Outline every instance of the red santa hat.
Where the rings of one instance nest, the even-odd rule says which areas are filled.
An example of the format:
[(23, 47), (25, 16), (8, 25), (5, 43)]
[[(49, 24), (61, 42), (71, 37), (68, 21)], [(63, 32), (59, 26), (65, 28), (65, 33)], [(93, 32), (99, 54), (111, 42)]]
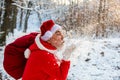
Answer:
[[(41, 36), (40, 36), (43, 41), (46, 41), (50, 39), (56, 31), (61, 29), (63, 27), (59, 26), (61, 25), (55, 24), (53, 20), (46, 20), (48, 21), (44, 21), (41, 26), (40, 28), (41, 32)], [(30, 49), (26, 49), (24, 53), (26, 59), (27, 58), (28, 59), (31, 52)]]
[(61, 29), (61, 26), (57, 24), (55, 24), (53, 20), (46, 20), (48, 21), (44, 21), (41, 26), (40, 28), (41, 32), (41, 39), (44, 41), (46, 41), (50, 39), (57, 30)]

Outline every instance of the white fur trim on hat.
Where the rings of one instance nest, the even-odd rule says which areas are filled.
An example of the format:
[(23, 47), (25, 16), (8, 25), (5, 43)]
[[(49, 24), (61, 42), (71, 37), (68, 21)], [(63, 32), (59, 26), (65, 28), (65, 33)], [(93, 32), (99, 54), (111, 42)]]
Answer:
[(24, 52), (24, 55), (26, 59), (28, 59), (30, 55), (31, 52), (30, 49), (27, 48)]
[(57, 24), (55, 24), (50, 31), (54, 34), (57, 30), (61, 29), (61, 26)]
[(57, 30), (61, 29), (61, 26), (56, 24), (52, 27), (52, 29), (46, 32), (45, 33), (42, 37), (41, 35), (41, 39), (45, 41), (49, 40)]
[(53, 34), (52, 33), (51, 31), (47, 31), (42, 37), (41, 35), (41, 39), (45, 41), (46, 41), (51, 38)]

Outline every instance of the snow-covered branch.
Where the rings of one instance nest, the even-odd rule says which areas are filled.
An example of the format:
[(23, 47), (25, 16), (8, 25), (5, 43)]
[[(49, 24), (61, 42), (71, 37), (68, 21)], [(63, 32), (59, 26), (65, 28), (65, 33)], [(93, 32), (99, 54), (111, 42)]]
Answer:
[[(67, 9), (65, 7), (61, 6), (60, 6), (56, 8), (57, 7), (52, 8), (48, 9), (50, 8), (46, 9), (41, 9), (40, 6), (42, 5), (51, 4), (49, 3), (39, 3), (41, 4), (35, 3), (35, 5), (30, 8), (27, 6), (26, 5), (27, 5), (25, 1), (24, 0), (25, 4), (25, 6), (20, 5), (20, 3), (16, 2), (12, 4), (22, 9), (34, 11), (40, 14), (42, 13), (49, 14), (55, 13), (61, 10)], [(53, 2), (52, 3), (53, 5)], [(46, 5), (46, 7), (47, 7), (47, 6)]]
[(0, 10), (5, 10), (5, 8), (4, 7), (0, 7)]
[(0, 35), (6, 32), (2, 31), (1, 30)]
[(12, 4), (22, 9), (31, 10), (33, 10), (33, 8), (24, 7), (18, 4), (14, 3)]

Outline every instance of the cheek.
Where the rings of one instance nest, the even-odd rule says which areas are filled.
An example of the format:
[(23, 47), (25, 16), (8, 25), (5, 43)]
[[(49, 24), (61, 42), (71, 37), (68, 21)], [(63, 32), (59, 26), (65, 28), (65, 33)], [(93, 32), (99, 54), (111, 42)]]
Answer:
[(52, 45), (55, 45), (57, 43), (57, 39), (52, 39), (51, 42)]
[(61, 42), (57, 39), (53, 39), (52, 42), (53, 45), (58, 45), (59, 42)]
[(57, 43), (57, 40), (54, 40), (53, 43)]
[(58, 41), (59, 41), (59, 37), (56, 37), (51, 40), (55, 43)]
[(58, 40), (60, 40), (58, 41), (63, 40), (63, 36), (59, 36), (55, 39)]
[(62, 43), (63, 41), (63, 36), (57, 36), (53, 38), (52, 39), (52, 44), (54, 45), (58, 45)]

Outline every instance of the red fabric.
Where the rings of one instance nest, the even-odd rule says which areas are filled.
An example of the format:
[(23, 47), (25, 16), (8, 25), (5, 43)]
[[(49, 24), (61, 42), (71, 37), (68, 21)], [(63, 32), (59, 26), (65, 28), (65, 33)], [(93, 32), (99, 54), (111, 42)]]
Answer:
[(26, 60), (24, 56), (24, 52), (26, 48), (27, 48), (32, 44), (34, 43), (34, 40), (36, 36), (38, 33), (33, 33), (26, 35), (17, 39), (13, 42), (9, 44), (5, 47), (4, 55), (4, 59), (3, 64), (4, 68), (9, 75), (16, 79), (17, 79), (21, 78), (23, 73), (26, 62)]
[(41, 36), (43, 36), (47, 31), (51, 30), (51, 29), (55, 23), (54, 24), (53, 20), (48, 20), (44, 22), (43, 22), (40, 28), (41, 32)]
[[(60, 66), (57, 64), (57, 61), (52, 53), (46, 52), (48, 51), (38, 49), (37, 45), (36, 44), (35, 42), (30, 48), (31, 52), (30, 56), (27, 62), (24, 73), (22, 79), (23, 80), (66, 80), (68, 72), (70, 65), (70, 61), (66, 61), (62, 60), (62, 62)], [(49, 44), (43, 41), (41, 41), (44, 46), (50, 49), (53, 49), (54, 51), (55, 48)]]

